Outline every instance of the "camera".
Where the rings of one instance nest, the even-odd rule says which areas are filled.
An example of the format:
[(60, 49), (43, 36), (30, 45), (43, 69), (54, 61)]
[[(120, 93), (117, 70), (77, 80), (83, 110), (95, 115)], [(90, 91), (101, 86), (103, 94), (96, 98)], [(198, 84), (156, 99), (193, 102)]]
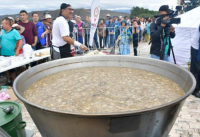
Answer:
[(181, 19), (179, 18), (171, 18), (170, 20), (170, 18), (167, 20), (162, 19), (161, 22), (161, 23), (166, 24), (180, 24), (181, 23)]
[[(169, 9), (168, 14), (164, 15), (156, 15), (153, 17), (158, 18), (156, 22), (158, 23), (156, 24), (161, 24), (162, 23), (167, 25), (176, 24), (180, 24), (181, 22), (181, 18), (176, 18), (174, 17), (178, 16), (178, 12), (182, 10), (182, 6), (176, 6), (176, 11), (170, 10)], [(167, 16), (169, 16), (169, 19), (168, 20), (164, 20), (164, 18)]]

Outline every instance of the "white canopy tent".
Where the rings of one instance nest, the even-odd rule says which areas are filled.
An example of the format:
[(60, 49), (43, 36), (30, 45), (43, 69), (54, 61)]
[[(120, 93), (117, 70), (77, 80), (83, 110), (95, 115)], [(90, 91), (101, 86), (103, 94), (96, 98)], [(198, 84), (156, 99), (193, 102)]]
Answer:
[[(187, 67), (187, 65), (190, 60), (190, 56), (191, 43), (192, 39), (194, 36), (195, 32), (198, 27), (200, 23), (200, 7), (198, 7), (181, 15), (176, 18), (181, 18), (181, 24), (177, 25), (172, 25), (175, 27), (176, 35), (176, 36), (173, 40), (172, 38), (172, 43), (174, 51), (177, 64), (183, 67)], [(173, 57), (171, 53), (171, 62), (174, 63)]]

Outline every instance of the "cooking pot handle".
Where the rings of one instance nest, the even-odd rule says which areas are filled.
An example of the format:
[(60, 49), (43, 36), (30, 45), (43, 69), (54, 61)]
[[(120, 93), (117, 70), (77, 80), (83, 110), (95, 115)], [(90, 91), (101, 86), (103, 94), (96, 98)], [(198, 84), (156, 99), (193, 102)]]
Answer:
[(20, 122), (19, 123), (17, 127), (18, 130), (24, 129), (26, 126), (26, 122), (22, 121)]
[(140, 123), (140, 117), (142, 116), (138, 115), (134, 115), (136, 116), (121, 117), (111, 118), (110, 121), (110, 132), (113, 133), (119, 133), (133, 131), (138, 130)]

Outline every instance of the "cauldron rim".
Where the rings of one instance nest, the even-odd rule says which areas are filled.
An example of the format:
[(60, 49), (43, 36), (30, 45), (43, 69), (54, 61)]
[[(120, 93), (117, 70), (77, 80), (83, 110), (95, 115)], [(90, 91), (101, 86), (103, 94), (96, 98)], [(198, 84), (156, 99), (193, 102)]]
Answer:
[[(30, 71), (35, 68), (52, 62), (53, 61), (45, 63), (44, 63), (28, 70), (20, 74), (15, 80), (13, 84), (13, 89), (16, 96), (25, 104), (27, 104), (49, 113), (51, 113), (59, 115), (70, 115), (80, 117), (119, 117), (133, 115), (138, 115), (140, 114), (152, 112), (158, 110), (163, 109), (166, 107), (172, 106), (175, 105), (184, 100), (194, 91), (196, 85), (196, 81), (193, 75), (190, 73), (185, 69), (178, 66), (174, 64), (162, 61), (149, 58), (139, 57), (124, 56), (116, 55), (111, 55), (110, 56), (114, 57), (118, 57), (118, 56), (127, 58), (131, 57), (132, 58), (146, 59), (149, 60), (166, 64), (171, 65), (175, 67), (177, 67), (183, 71), (184, 71), (189, 74), (192, 79), (194, 84), (192, 86), (188, 92), (186, 93), (181, 97), (171, 102), (167, 103), (157, 106), (145, 109), (129, 111), (120, 112), (108, 113), (82, 113), (66, 111), (61, 111), (53, 109), (52, 109), (35, 104), (26, 99), (18, 93), (17, 89), (17, 85), (16, 85), (19, 78), (24, 75), (27, 71)], [(73, 60), (83, 58), (91, 58), (89, 57), (74, 57), (72, 58), (62, 59), (54, 61), (54, 62), (58, 62), (64, 60)], [(93, 56), (93, 58), (98, 57), (107, 57), (110, 55), (107, 56)]]

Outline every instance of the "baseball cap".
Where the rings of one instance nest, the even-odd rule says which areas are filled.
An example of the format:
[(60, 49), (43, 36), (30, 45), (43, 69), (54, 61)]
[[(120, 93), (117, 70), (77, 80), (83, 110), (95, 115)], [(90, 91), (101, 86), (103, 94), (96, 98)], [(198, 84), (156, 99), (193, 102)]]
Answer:
[(110, 17), (110, 14), (105, 15), (108, 17)]
[(52, 17), (50, 14), (46, 14), (45, 17), (47, 19), (51, 19)]
[(62, 9), (66, 9), (67, 7), (71, 7), (71, 5), (70, 4), (62, 3), (60, 7), (61, 11)]
[(7, 17), (10, 19), (14, 22), (15, 22), (14, 18), (12, 17)]
[(170, 11), (172, 10), (170, 10), (168, 5), (164, 5), (160, 7), (159, 10), (160, 11), (166, 11), (168, 14)]

